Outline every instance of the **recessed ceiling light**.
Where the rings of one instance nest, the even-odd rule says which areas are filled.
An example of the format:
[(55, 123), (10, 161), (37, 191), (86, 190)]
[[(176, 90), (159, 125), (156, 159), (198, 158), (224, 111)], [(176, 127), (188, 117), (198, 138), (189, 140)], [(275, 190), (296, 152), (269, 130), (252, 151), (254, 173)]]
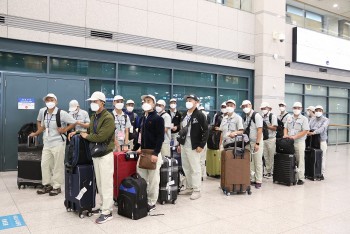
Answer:
[(334, 9), (335, 8), (338, 7), (338, 4), (334, 3), (336, 4), (333, 4)]

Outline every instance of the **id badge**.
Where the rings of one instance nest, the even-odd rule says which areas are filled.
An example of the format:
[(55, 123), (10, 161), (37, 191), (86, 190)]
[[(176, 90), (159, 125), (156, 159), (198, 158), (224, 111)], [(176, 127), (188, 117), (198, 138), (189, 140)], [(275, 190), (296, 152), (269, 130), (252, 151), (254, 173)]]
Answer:
[(141, 144), (141, 138), (142, 136), (140, 131), (138, 139), (138, 144)]
[(125, 135), (124, 131), (119, 131), (117, 134), (118, 140), (124, 140), (125, 136)]
[(46, 135), (48, 136), (49, 132), (49, 129), (47, 127), (45, 130)]
[(130, 133), (133, 133), (133, 126), (131, 126), (129, 130)]

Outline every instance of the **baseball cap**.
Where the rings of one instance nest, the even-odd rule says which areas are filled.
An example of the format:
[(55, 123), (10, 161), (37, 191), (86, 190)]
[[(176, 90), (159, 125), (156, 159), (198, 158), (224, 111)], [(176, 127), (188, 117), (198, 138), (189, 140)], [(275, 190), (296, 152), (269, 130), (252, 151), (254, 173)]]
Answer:
[(79, 105), (78, 101), (76, 100), (71, 100), (69, 103), (69, 111), (75, 111)]
[(260, 106), (260, 108), (270, 107), (269, 103), (267, 102), (262, 102)]
[(315, 107), (313, 106), (309, 106), (309, 108), (308, 106), (306, 110), (310, 110), (314, 112), (315, 112)]
[(226, 106), (226, 102), (224, 102), (220, 105), (222, 106)]
[(122, 96), (118, 95), (117, 95), (113, 98), (114, 102), (116, 100), (124, 100), (124, 98)]
[(99, 91), (97, 91), (93, 93), (89, 99), (86, 100), (89, 101), (93, 101), (100, 100), (104, 102), (106, 102), (106, 99), (105, 94)]
[(43, 96), (43, 100), (45, 103), (46, 98), (51, 97), (51, 98), (55, 98), (56, 102), (57, 101), (57, 97), (52, 93), (48, 93), (44, 98)]
[(133, 100), (129, 99), (130, 100), (127, 100), (126, 104), (135, 104)]
[(153, 98), (154, 103), (156, 103), (156, 99), (153, 95), (149, 94), (145, 95), (143, 95), (141, 96), (141, 100), (143, 100), (147, 97), (151, 98), (152, 100)]
[(229, 103), (234, 103), (232, 104), (236, 105), (236, 102), (232, 99), (230, 99), (226, 101), (226, 105)]
[(204, 110), (206, 109), (202, 106), (200, 106), (199, 105), (198, 110)]
[(161, 99), (162, 100), (158, 100), (157, 103), (158, 104), (163, 105), (165, 107), (166, 106), (166, 102), (165, 101)]
[(281, 101), (281, 103), (280, 101), (278, 105), (282, 105), (286, 106), (286, 103), (283, 101)]
[(293, 105), (293, 107), (302, 107), (302, 104), (299, 102), (295, 102)]
[(169, 102), (176, 102), (178, 101), (174, 98), (172, 98), (172, 100), (171, 98)]
[(241, 105), (240, 108), (242, 108), (242, 106), (250, 104), (251, 106), (251, 102), (248, 100), (244, 100)]
[(198, 97), (196, 95), (192, 94), (188, 95), (185, 95), (184, 98), (185, 101), (187, 98), (191, 98), (195, 100), (195, 101), (199, 101)]
[(315, 107), (315, 111), (316, 109), (320, 109), (324, 110), (323, 107), (324, 106), (318, 105)]

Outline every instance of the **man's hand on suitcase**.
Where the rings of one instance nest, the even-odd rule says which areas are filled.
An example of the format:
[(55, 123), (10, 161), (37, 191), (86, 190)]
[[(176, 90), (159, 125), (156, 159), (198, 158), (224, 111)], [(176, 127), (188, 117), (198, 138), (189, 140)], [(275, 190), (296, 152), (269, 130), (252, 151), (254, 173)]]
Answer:
[(152, 163), (156, 163), (158, 159), (158, 157), (154, 155), (151, 156), (151, 161)]
[(72, 137), (76, 134), (76, 132), (72, 132), (68, 134), (68, 140), (70, 141)]

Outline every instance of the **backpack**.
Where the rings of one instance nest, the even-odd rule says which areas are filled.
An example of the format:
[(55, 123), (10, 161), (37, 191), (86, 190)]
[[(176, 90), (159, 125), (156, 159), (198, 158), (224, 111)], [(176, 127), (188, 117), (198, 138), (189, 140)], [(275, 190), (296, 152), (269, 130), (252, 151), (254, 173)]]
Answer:
[[(265, 121), (263, 121), (263, 127), (262, 131), (263, 135), (263, 140), (267, 140), (269, 137), (268, 129), (267, 125)], [(253, 120), (254, 124), (255, 122), (255, 116), (257, 112), (254, 111), (252, 115), (252, 117), (245, 131), (245, 135), (246, 133), (249, 137), (250, 129), (251, 121)], [(271, 123), (272, 117), (272, 113), (270, 113), (269, 116), (270, 123)], [(246, 121), (246, 115), (244, 115), (243, 120)]]
[(28, 139), (27, 139), (29, 135), (30, 134), (37, 131), (37, 127), (36, 123), (27, 123), (22, 126), (18, 132), (18, 143), (21, 144), (26, 144)]
[(210, 129), (209, 132), (207, 142), (207, 148), (213, 150), (219, 150), (220, 146), (220, 143), (221, 131), (213, 130), (215, 129)]
[[(58, 109), (57, 111), (56, 118), (56, 122), (57, 128), (61, 128), (62, 124), (61, 125), (61, 121), (60, 118), (61, 120), (60, 112), (61, 114), (61, 109)], [(65, 141), (64, 137), (62, 135), (66, 136), (67, 139), (67, 133), (63, 133), (65, 134), (60, 134), (60, 135), (62, 139), (62, 141)], [(47, 112), (47, 108), (44, 113), (44, 121), (45, 119), (45, 118), (47, 114), (48, 110)], [(68, 145), (68, 141), (66, 144)]]
[(283, 120), (288, 114), (287, 112), (281, 119), (280, 121), (279, 119), (277, 120), (278, 124), (276, 131), (276, 138), (282, 138), (284, 134), (284, 125)]
[[(133, 112), (131, 116), (129, 116), (130, 119), (131, 124), (133, 127), (133, 133), (130, 132), (130, 128), (129, 131), (129, 140), (131, 140), (136, 139), (137, 135), (136, 128), (136, 122), (137, 114)], [(130, 118), (131, 117), (132, 115), (132, 118)]]
[(81, 137), (78, 133), (77, 135), (75, 135), (71, 138), (69, 146), (68, 145), (67, 160), (66, 167), (72, 169), (78, 165), (81, 165), (92, 164), (92, 158), (90, 152), (89, 146), (89, 142)]

